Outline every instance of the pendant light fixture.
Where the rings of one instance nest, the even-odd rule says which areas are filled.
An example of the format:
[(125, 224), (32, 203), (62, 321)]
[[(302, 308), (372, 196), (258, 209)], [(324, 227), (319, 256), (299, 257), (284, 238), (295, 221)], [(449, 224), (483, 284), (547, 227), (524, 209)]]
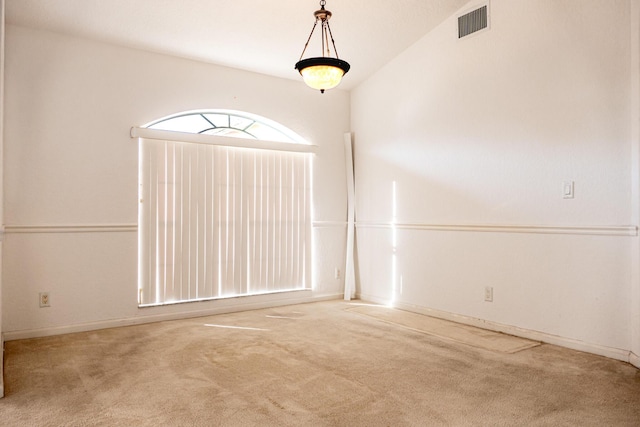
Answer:
[[(311, 88), (320, 90), (323, 94), (325, 90), (334, 88), (339, 84), (342, 78), (350, 69), (350, 64), (345, 61), (339, 59), (329, 24), (332, 13), (325, 9), (326, 0), (320, 0), (321, 9), (313, 12), (316, 19), (308, 39), (305, 45), (299, 61), (295, 66), (302, 76), (305, 83)], [(320, 21), (321, 27), (322, 56), (302, 59), (316, 27)], [(335, 58), (331, 57), (331, 47), (332, 45)], [(329, 43), (329, 37), (331, 41), (331, 46)]]

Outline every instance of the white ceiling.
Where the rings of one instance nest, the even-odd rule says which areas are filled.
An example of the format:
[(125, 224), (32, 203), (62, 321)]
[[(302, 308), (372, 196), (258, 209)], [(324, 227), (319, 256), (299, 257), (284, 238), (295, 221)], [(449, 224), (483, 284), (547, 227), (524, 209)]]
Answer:
[[(301, 78), (294, 69), (315, 20), (313, 12), (320, 7), (317, 0), (11, 0), (6, 0), (6, 23), (38, 28), (70, 35), (85, 37), (115, 44), (183, 57), (291, 79)], [(330, 23), (339, 56), (351, 64), (351, 70), (341, 85), (342, 89), (350, 90), (463, 6), (469, 0), (327, 0), (326, 8), (333, 13)], [(320, 48), (310, 45), (305, 57), (321, 55)], [(319, 39), (319, 29), (315, 30), (313, 40)]]

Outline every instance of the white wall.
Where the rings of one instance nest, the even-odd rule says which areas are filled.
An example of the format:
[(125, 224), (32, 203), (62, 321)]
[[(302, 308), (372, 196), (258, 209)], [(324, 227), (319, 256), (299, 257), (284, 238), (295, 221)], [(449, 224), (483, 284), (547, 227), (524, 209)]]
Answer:
[[(491, 0), (491, 30), (457, 41), (457, 19), (452, 17), (416, 43), (352, 92), (352, 128), (355, 138), (359, 291), (363, 298), (379, 301), (392, 300), (401, 307), (462, 319), (628, 360), (631, 347), (631, 320), (632, 272), (631, 245), (637, 238), (637, 219), (632, 216), (631, 111), (631, 38), (630, 1), (539, 0), (533, 1)], [(575, 181), (575, 199), (563, 199), (563, 181)], [(494, 302), (484, 302), (484, 287), (493, 286)], [(477, 1), (460, 11), (473, 10)]]
[[(286, 80), (15, 26), (8, 26), (6, 51), (5, 180), (5, 224), (2, 325), (8, 339), (129, 323), (151, 318), (186, 315), (240, 307), (243, 303), (261, 304), (342, 294), (342, 282), (333, 278), (334, 266), (343, 266), (345, 233), (346, 197), (343, 143), (343, 133), (349, 131), (349, 93), (335, 89), (322, 95), (307, 88), (301, 81)], [(146, 309), (137, 309), (137, 141), (129, 138), (129, 129), (175, 112), (209, 108), (233, 109), (258, 114), (283, 124), (320, 147), (314, 163), (314, 220), (337, 224), (314, 229), (318, 262), (313, 271), (314, 293), (265, 298), (238, 299)], [(51, 292), (51, 308), (38, 307), (38, 292)], [(89, 232), (79, 232), (84, 225), (93, 227)]]
[[(4, 178), (6, 235), (3, 240), (2, 329), (9, 339), (100, 327), (342, 294), (342, 280), (333, 279), (334, 267), (343, 268), (346, 206), (342, 133), (355, 131), (359, 293), (366, 299), (395, 302), (399, 306), (523, 334), (623, 359), (629, 350), (640, 355), (640, 306), (638, 220), (639, 130), (638, 122), (640, 74), (637, 50), (639, 29), (630, 25), (640, 9), (637, 0), (611, 2), (572, 0), (509, 1), (491, 0), (492, 30), (457, 42), (455, 17), (451, 17), (350, 94), (336, 89), (321, 96), (300, 83), (14, 26), (7, 27)], [(175, 112), (204, 108), (227, 108), (259, 114), (279, 122), (321, 147), (314, 167), (314, 291), (311, 295), (219, 301), (140, 310), (136, 303), (137, 143), (129, 138), (129, 128)], [(562, 181), (576, 181), (576, 199), (562, 199)], [(37, 308), (40, 291), (51, 292), (52, 308)], [(484, 286), (494, 287), (494, 303), (483, 302)], [(78, 232), (83, 225), (105, 227), (103, 231)]]

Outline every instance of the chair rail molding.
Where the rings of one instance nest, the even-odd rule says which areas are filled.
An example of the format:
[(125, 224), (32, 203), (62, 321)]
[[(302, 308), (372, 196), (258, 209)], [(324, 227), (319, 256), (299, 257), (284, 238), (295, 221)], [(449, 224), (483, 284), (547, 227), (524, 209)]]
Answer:
[(633, 225), (625, 226), (605, 226), (601, 225), (589, 226), (545, 225), (527, 225), (523, 224), (519, 225), (499, 224), (445, 224), (423, 223), (384, 222), (362, 221), (358, 221), (355, 226), (362, 229), (373, 228), (418, 230), (439, 231), (474, 232), (522, 233), (535, 234), (565, 234), (588, 235), (619, 236), (638, 236), (638, 226)]
[(137, 232), (138, 227), (137, 224), (67, 224), (65, 225), (5, 225), (3, 233), (6, 234), (31, 234), (54, 233), (85, 233), (108, 232)]

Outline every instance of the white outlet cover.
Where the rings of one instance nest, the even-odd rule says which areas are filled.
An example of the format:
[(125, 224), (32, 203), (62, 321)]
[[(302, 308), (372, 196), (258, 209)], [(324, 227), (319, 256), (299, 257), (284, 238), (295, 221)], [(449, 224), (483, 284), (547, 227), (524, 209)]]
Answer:
[(44, 292), (39, 294), (39, 303), (40, 307), (50, 307), (51, 302), (50, 300), (50, 296), (48, 292)]
[(492, 302), (493, 300), (493, 288), (491, 287), (485, 287), (485, 301), (488, 302)]

